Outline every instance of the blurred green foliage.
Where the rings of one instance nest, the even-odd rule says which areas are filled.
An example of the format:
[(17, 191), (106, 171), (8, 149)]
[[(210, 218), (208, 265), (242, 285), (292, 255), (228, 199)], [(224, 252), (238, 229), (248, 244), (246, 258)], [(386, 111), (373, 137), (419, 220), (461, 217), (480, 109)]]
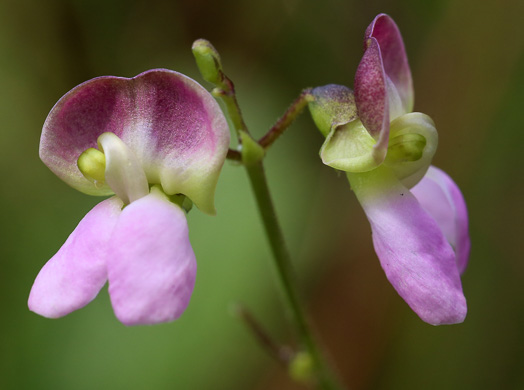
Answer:
[(205, 389), (294, 388), (257, 345), (245, 328), (228, 312), (231, 303), (243, 301), (279, 339), (289, 340), (266, 243), (243, 169), (227, 162), (216, 193), (217, 217), (211, 218), (194, 209), (189, 216), (191, 240), (199, 263), (196, 288), (189, 308), (178, 322), (150, 327), (125, 328), (113, 316), (106, 289), (87, 307), (60, 320), (44, 319), (28, 311), (26, 301), (33, 280), (43, 264), (54, 254), (83, 216), (98, 200), (74, 191), (53, 175), (38, 159), (39, 132), (48, 112), (65, 91), (90, 78), (108, 74), (130, 77), (152, 67), (172, 68), (200, 80), (190, 47), (195, 38), (208, 38), (220, 52), (226, 73), (234, 80), (247, 123), (255, 135), (261, 136), (303, 88), (335, 83), (350, 85), (361, 54), (364, 29), (379, 11), (391, 14), (403, 33), (415, 80), (416, 109), (431, 116), (437, 124), (441, 143), (434, 162), (451, 174), (463, 190), (469, 205), (473, 246), (470, 265), (463, 279), (470, 314), (463, 325), (435, 328), (421, 322), (388, 285), (372, 250), (369, 227), (344, 178), (321, 164), (317, 154), (322, 140), (306, 114), (273, 146), (267, 158), (268, 174), (305, 297), (309, 298), (313, 319), (338, 369), (351, 389), (524, 389), (524, 265), (522, 251), (524, 185), (521, 156), (523, 140), (522, 107), (524, 100), (524, 3), (518, 0), (476, 2), (472, 0), (443, 1), (271, 0), (256, 2), (241, 1), (95, 0), (0, 0), (0, 105), (1, 239), (0, 305), (3, 311), (0, 327), (0, 389)]

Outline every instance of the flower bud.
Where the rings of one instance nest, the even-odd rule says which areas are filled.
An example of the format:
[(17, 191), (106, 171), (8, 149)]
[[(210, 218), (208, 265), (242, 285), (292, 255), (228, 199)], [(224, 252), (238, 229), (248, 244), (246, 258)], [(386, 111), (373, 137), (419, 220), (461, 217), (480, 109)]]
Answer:
[(300, 383), (307, 383), (311, 382), (314, 377), (314, 363), (312, 358), (310, 354), (306, 352), (298, 352), (293, 358), (290, 363), (288, 368), (290, 376), (296, 381)]
[(192, 50), (193, 54), (202, 77), (207, 81), (214, 84), (221, 84), (223, 80), (222, 66), (219, 53), (217, 51), (210, 42), (204, 39), (198, 39), (193, 43)]

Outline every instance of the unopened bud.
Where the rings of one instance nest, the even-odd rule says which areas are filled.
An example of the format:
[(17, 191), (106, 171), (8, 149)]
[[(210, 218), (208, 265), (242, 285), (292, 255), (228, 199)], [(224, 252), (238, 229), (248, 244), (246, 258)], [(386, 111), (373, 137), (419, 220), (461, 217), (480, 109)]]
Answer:
[(314, 365), (313, 360), (310, 354), (306, 352), (298, 352), (293, 358), (290, 363), (288, 368), (290, 376), (296, 381), (302, 383), (309, 383), (313, 380), (314, 376)]
[(217, 51), (210, 42), (204, 39), (198, 39), (193, 43), (192, 50), (193, 54), (202, 77), (207, 81), (216, 85), (222, 83), (223, 79), (222, 66), (219, 53)]

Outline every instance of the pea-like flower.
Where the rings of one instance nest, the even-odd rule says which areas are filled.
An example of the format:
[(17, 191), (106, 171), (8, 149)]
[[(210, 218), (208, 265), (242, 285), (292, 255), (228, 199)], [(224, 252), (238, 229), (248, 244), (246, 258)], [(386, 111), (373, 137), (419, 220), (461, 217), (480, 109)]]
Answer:
[(309, 105), (313, 118), (326, 139), (321, 150), (321, 158), (326, 165), (346, 172), (351, 186), (363, 208), (371, 225), (374, 247), (388, 279), (400, 295), (424, 322), (437, 325), (463, 322), (467, 308), (460, 277), (468, 261), (470, 246), (467, 211), (464, 199), (456, 184), (442, 171), (430, 165), (438, 143), (437, 133), (433, 121), (425, 114), (412, 112), (414, 99), (411, 74), (401, 35), (395, 23), (388, 15), (379, 14), (365, 31), (364, 55), (357, 69), (353, 91), (344, 86), (332, 85), (316, 88), (312, 92), (316, 99)]
[(229, 146), (229, 133), (227, 123), (217, 103), (207, 91), (192, 79), (173, 71), (159, 69), (145, 72), (131, 79), (111, 76), (96, 78), (77, 86), (60, 99), (51, 111), (44, 124), (40, 146), (40, 158), (55, 174), (75, 189), (90, 195), (114, 195), (95, 206), (82, 220), (57, 253), (47, 262), (38, 275), (31, 290), (28, 303), (30, 310), (49, 318), (61, 317), (88, 304), (108, 281), (110, 298), (116, 316), (125, 325), (154, 324), (178, 319), (187, 306), (195, 284), (196, 260), (189, 239), (185, 210), (193, 203), (205, 213), (214, 214), (214, 190)]

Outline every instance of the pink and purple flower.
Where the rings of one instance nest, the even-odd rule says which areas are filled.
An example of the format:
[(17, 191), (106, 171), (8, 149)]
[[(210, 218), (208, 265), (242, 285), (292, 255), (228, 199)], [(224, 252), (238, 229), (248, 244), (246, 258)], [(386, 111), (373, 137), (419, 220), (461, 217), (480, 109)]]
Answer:
[(95, 78), (76, 87), (62, 97), (51, 111), (44, 125), (40, 145), (40, 158), (54, 173), (72, 187), (89, 195), (112, 196), (98, 204), (85, 216), (54, 257), (47, 262), (38, 275), (31, 290), (28, 303), (30, 310), (49, 318), (61, 317), (88, 304), (108, 281), (110, 298), (116, 316), (125, 325), (153, 324), (177, 319), (187, 307), (195, 283), (196, 261), (189, 239), (185, 207), (192, 202), (205, 213), (214, 214), (214, 190), (229, 146), (229, 133), (227, 123), (217, 103), (207, 91), (192, 79), (173, 71), (159, 69), (145, 72), (131, 79), (111, 76)]
[(466, 268), (470, 247), (467, 210), (463, 196), (457, 186), (446, 173), (430, 165), (438, 143), (438, 137), (433, 121), (425, 114), (412, 112), (414, 99), (411, 74), (402, 38), (397, 26), (388, 15), (379, 14), (365, 32), (363, 57), (357, 69), (353, 91), (344, 86), (330, 85), (313, 89), (315, 101), (309, 104), (313, 119), (326, 138), (320, 153), (324, 164), (346, 172), (351, 186), (363, 208), (371, 225), (374, 247), (388, 280), (407, 303), (425, 322), (436, 325), (462, 322), (468, 310), (462, 288), (460, 275)]

